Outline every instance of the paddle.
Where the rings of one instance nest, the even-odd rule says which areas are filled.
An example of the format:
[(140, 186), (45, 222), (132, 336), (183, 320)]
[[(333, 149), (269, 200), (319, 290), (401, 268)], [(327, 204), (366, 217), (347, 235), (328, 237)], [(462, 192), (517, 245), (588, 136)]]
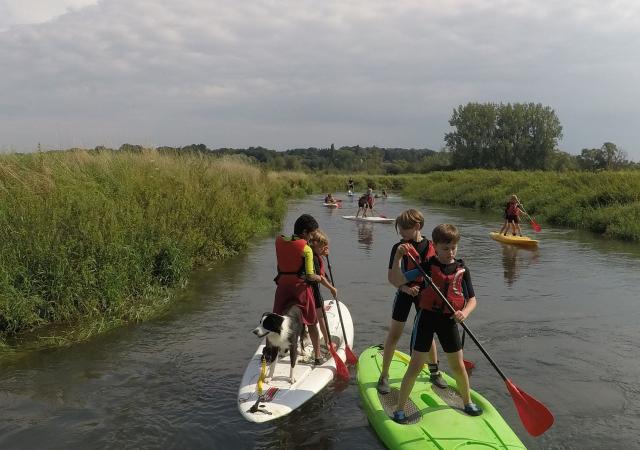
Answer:
[(372, 212), (376, 213), (379, 216), (377, 217), (387, 218), (387, 216), (383, 214), (381, 214), (376, 210), (373, 209), (375, 208), (371, 208)]
[(349, 380), (350, 376), (349, 372), (345, 364), (341, 359), (334, 348), (333, 343), (331, 339), (331, 335), (329, 331), (327, 317), (324, 305), (322, 305), (322, 312), (324, 320), (327, 333), (329, 336), (329, 342), (325, 343), (327, 347), (333, 358), (336, 365), (336, 371), (339, 377), (345, 380)]
[[(335, 299), (338, 311), (339, 318), (342, 330), (344, 342), (345, 342), (345, 353), (347, 362), (352, 365), (356, 364), (358, 359), (349, 346), (347, 339), (341, 312), (341, 311), (337, 294)], [(326, 258), (330, 277), (332, 285), (335, 287), (335, 282), (332, 273), (332, 267), (328, 255), (324, 257)]]
[[(475, 368), (475, 364), (474, 362), (463, 359), (463, 361), (465, 368), (467, 371), (471, 370)], [(464, 348), (465, 336), (465, 331), (463, 328), (463, 331), (461, 341), (461, 347)]]
[[(505, 383), (508, 390), (512, 397), (522, 423), (529, 433), (533, 436), (539, 436), (552, 426), (554, 418), (551, 412), (541, 403), (516, 386), (502, 371), (493, 360), (464, 322), (460, 322), (461, 326), (471, 338), (483, 354), (498, 373)], [(452, 311), (455, 311), (451, 304), (434, 283), (431, 278), (417, 262), (414, 255), (417, 255), (417, 251), (409, 245), (409, 251), (408, 255), (429, 284), (448, 308)]]
[(520, 202), (519, 206), (529, 220), (533, 229), (535, 232), (539, 232), (542, 230), (541, 226), (537, 223), (535, 221), (527, 212), (524, 207)]

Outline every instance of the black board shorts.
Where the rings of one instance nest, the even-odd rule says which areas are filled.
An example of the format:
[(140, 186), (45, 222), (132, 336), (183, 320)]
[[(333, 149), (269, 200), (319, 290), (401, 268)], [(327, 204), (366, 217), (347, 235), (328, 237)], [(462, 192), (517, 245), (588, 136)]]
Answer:
[(401, 322), (406, 322), (408, 318), (412, 305), (414, 306), (417, 314), (418, 308), (418, 296), (413, 297), (405, 293), (398, 290), (395, 297), (393, 304), (392, 319)]
[(507, 214), (506, 219), (508, 223), (513, 223), (518, 224), (519, 222), (519, 217), (516, 215), (508, 215)]
[(449, 315), (445, 315), (441, 312), (437, 312), (420, 309), (417, 313), (412, 334), (411, 349), (420, 352), (428, 352), (433, 342), (434, 334), (436, 334), (442, 348), (445, 353), (454, 353), (462, 349), (458, 326), (454, 319)]

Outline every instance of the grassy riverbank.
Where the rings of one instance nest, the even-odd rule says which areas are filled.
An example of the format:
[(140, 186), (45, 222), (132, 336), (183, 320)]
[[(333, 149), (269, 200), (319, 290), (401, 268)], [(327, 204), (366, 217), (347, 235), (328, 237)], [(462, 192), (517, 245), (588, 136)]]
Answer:
[(314, 189), (307, 175), (291, 173), (267, 173), (236, 158), (218, 158), (207, 155), (164, 155), (150, 149), (139, 153), (72, 151), (0, 156), (0, 346), (32, 330), (41, 342), (45, 334), (58, 342), (81, 340), (124, 323), (139, 321), (157, 314), (167, 306), (175, 288), (183, 286), (193, 267), (235, 255), (257, 236), (269, 234), (280, 222), (287, 208), (287, 199), (311, 193)]
[(614, 239), (640, 242), (640, 171), (566, 172), (521, 172), (486, 170), (465, 170), (467, 171), (435, 172), (427, 175), (412, 177), (404, 186), (403, 195), (419, 200), (493, 210), (496, 212), (496, 223), (500, 222), (503, 209), (509, 195), (516, 192), (529, 213), (539, 222), (592, 231)]

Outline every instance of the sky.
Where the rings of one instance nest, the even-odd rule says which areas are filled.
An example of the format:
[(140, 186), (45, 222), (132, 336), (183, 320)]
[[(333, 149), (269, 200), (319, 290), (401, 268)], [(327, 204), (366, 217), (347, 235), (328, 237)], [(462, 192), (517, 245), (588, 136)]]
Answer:
[(73, 147), (116, 146), (126, 143), (155, 146), (205, 143), (209, 148), (261, 146), (278, 150), (349, 145), (441, 149), (453, 109), (469, 102), (535, 102), (553, 108), (564, 128), (559, 148), (573, 154), (612, 141), (635, 161), (640, 161), (640, 5), (637, 0), (448, 0), (262, 0), (0, 0), (0, 151), (24, 151)]

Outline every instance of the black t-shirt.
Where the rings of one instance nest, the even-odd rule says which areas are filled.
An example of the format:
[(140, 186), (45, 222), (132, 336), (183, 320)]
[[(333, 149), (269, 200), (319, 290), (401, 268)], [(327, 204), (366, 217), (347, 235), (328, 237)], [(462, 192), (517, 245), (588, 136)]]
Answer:
[[(403, 244), (407, 243), (411, 243), (418, 253), (423, 257), (428, 252), (429, 240), (425, 238), (419, 242), (413, 240), (407, 241), (400, 241), (395, 244), (392, 248), (388, 265), (388, 269), (392, 269), (393, 265), (394, 258), (398, 247)], [(403, 265), (402, 263), (403, 270), (405, 270), (407, 259), (406, 257), (403, 257)]]

